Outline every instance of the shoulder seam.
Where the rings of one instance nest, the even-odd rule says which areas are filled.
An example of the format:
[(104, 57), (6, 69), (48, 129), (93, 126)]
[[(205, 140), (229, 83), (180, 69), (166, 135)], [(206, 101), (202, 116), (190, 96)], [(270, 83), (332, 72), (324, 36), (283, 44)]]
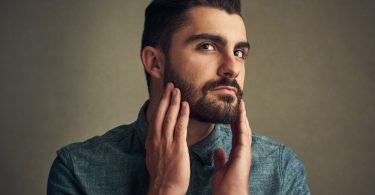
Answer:
[(62, 148), (59, 153), (60, 153), (59, 156), (60, 154), (63, 158), (62, 159), (66, 164), (66, 165), (71, 171), (72, 173), (76, 172), (74, 170), (73, 161), (68, 151), (67, 150), (69, 149), (65, 148)]

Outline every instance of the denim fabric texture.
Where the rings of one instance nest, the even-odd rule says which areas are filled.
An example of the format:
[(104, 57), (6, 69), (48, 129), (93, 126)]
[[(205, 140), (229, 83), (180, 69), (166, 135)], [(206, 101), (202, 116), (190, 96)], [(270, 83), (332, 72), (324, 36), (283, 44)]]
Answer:
[[(145, 163), (145, 150), (144, 145), (147, 133), (147, 122), (145, 116), (146, 103), (139, 112), (138, 119), (132, 124), (120, 126), (109, 131), (103, 135), (94, 137), (81, 143), (75, 143), (64, 147), (57, 152), (57, 156), (52, 165), (49, 176), (47, 190), (48, 195), (76, 194), (99, 195), (140, 195), (148, 193), (149, 178)], [(249, 183), (249, 191), (251, 195), (276, 194), (310, 194), (306, 178), (306, 172), (302, 163), (291, 149), (267, 137), (252, 133), (252, 162)], [(214, 129), (207, 138), (189, 148), (191, 172), (189, 188), (187, 194), (192, 195), (207, 195), (212, 194), (210, 184), (214, 169), (213, 164), (213, 153), (216, 148), (224, 148), (228, 156), (231, 149), (231, 130), (229, 125), (217, 124)]]

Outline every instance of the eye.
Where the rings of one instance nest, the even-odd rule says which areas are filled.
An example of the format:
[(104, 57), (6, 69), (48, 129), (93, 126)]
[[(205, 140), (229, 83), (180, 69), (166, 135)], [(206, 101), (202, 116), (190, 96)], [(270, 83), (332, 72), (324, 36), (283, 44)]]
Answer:
[(245, 59), (246, 56), (244, 51), (240, 50), (236, 50), (235, 52), (234, 50), (234, 55), (241, 58)]
[(199, 49), (208, 50), (212, 50), (210, 51), (215, 50), (215, 48), (213, 44), (209, 43), (204, 43), (200, 45), (199, 48)]

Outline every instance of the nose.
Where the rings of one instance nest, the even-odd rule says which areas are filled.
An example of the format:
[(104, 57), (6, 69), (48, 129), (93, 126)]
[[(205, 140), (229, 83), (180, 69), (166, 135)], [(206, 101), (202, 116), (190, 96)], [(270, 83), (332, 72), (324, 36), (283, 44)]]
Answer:
[(226, 77), (230, 79), (234, 79), (238, 76), (240, 72), (240, 68), (241, 64), (232, 53), (230, 54), (224, 55), (222, 58), (220, 66), (218, 70), (218, 74), (222, 77)]

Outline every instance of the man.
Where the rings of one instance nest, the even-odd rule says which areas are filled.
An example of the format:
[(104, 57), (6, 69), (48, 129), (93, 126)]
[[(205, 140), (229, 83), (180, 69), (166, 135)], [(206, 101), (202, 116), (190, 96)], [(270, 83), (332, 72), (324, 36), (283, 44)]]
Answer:
[(240, 14), (240, 0), (154, 0), (146, 10), (146, 19), (142, 42), (141, 57), (148, 83), (150, 98), (142, 108), (136, 121), (131, 124), (118, 127), (101, 136), (83, 142), (70, 145), (61, 149), (51, 168), (48, 184), (48, 194), (173, 194), (213, 194), (217, 195), (262, 194), (309, 194), (304, 167), (293, 152), (288, 148), (266, 137), (260, 136), (252, 133), (248, 121), (242, 96), (245, 73), (245, 59), (249, 50), (245, 26)]

